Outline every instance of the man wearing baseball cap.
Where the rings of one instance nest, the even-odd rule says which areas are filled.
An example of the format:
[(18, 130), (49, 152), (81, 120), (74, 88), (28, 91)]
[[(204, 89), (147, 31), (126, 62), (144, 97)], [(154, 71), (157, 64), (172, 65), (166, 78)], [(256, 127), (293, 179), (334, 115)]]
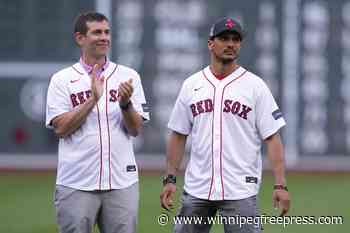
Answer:
[(282, 216), (289, 211), (290, 199), (286, 184), (283, 145), (280, 138), (279, 131), (286, 123), (266, 83), (259, 77), (237, 64), (242, 41), (245, 36), (242, 26), (236, 21), (231, 18), (223, 18), (216, 22), (210, 29), (208, 44), (211, 60), (210, 65), (190, 76), (184, 82), (177, 99), (169, 121), (168, 126), (171, 131), (167, 145), (167, 162), (166, 175), (163, 181), (164, 186), (160, 196), (162, 208), (169, 209), (172, 205), (173, 196), (176, 191), (176, 178), (184, 153), (187, 137), (191, 134), (191, 152), (185, 175), (184, 190), (181, 201), (182, 205), (178, 213), (175, 228), (175, 233), (209, 233), (215, 215), (222, 218), (216, 218), (216, 224), (224, 224), (225, 233), (261, 233), (257, 207), (257, 196), (261, 182), (262, 165), (261, 152), (262, 144), (266, 144), (267, 156), (271, 163), (275, 179), (272, 195), (274, 206), (280, 208)]
[(219, 20), (211, 26), (209, 37), (211, 39), (213, 39), (218, 36), (224, 32), (226, 32), (237, 33), (242, 41), (244, 37), (244, 33), (242, 27), (238, 22), (233, 19), (226, 17)]

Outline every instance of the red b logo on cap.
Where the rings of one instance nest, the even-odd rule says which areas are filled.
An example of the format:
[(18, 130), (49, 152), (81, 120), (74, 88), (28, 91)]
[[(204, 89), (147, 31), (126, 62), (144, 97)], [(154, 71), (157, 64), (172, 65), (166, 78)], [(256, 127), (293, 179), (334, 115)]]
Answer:
[(226, 27), (230, 29), (234, 27), (234, 21), (231, 19), (227, 19), (225, 25)]

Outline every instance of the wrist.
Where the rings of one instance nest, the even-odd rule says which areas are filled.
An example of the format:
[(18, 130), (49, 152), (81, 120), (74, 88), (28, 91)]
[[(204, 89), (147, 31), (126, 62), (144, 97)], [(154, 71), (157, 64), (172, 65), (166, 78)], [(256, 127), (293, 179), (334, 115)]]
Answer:
[(91, 99), (94, 104), (97, 104), (99, 100), (100, 97), (98, 96), (99, 95), (93, 92), (91, 96)]
[(119, 107), (120, 105), (121, 110), (127, 111), (131, 106), (132, 104), (131, 100), (127, 100), (129, 101), (127, 103), (123, 103), (119, 102)]
[(98, 100), (95, 98), (96, 97), (92, 95), (92, 96), (87, 99), (85, 103), (91, 106), (92, 107), (93, 107), (97, 104)]
[(176, 176), (171, 174), (167, 174), (169, 175), (163, 177), (163, 186), (164, 186), (169, 183), (171, 183), (175, 185), (176, 183)]
[(273, 189), (276, 190), (283, 190), (288, 191), (288, 189), (286, 185), (280, 184), (274, 184)]

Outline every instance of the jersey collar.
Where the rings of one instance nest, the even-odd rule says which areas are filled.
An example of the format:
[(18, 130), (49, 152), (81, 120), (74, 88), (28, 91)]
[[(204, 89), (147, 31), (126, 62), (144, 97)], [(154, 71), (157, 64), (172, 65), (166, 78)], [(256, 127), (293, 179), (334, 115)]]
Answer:
[(205, 75), (209, 80), (211, 82), (216, 86), (219, 85), (225, 85), (230, 82), (239, 77), (246, 71), (243, 67), (240, 66), (236, 69), (230, 74), (223, 79), (221, 80), (217, 79), (210, 69), (210, 68), (208, 65), (203, 71)]
[[(86, 73), (90, 74), (92, 72), (93, 66), (90, 65), (84, 62), (84, 61), (81, 56), (79, 61), (81, 65), (82, 66)], [(106, 56), (105, 58), (105, 62), (103, 66), (99, 69), (98, 70), (97, 72), (98, 76), (105, 70), (108, 68), (109, 64), (110, 63), (108, 58)]]
[[(79, 62), (75, 63), (72, 67), (77, 73), (81, 75), (85, 75), (89, 76), (92, 70), (92, 66), (86, 64), (80, 57)], [(99, 76), (103, 73), (106, 79), (114, 71), (117, 65), (112, 62), (106, 57), (106, 61), (102, 68), (98, 70), (98, 76)]]

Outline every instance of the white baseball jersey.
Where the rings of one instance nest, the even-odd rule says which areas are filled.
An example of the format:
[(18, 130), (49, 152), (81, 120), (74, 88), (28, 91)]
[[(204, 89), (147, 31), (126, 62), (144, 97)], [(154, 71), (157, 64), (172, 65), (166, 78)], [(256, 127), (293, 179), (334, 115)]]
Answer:
[[(146, 103), (140, 78), (137, 72), (131, 69), (121, 65), (109, 62), (108, 67), (101, 73), (105, 76), (104, 90), (103, 94), (94, 108), (88, 115), (85, 122), (74, 133), (67, 137), (59, 139), (58, 155), (57, 184), (66, 186), (82, 190), (102, 190), (119, 189), (127, 187), (138, 181), (138, 169), (135, 161), (131, 137), (128, 133), (122, 122), (123, 118), (117, 98), (119, 84), (128, 80), (131, 78), (134, 91), (131, 99), (134, 108), (145, 120), (149, 120), (149, 113), (143, 111), (143, 107)], [(91, 79), (81, 63), (77, 63), (72, 66), (62, 70), (53, 75), (49, 85), (47, 97), (46, 124), (47, 128), (52, 128), (51, 122), (54, 117), (77, 108), (87, 100), (91, 95)]]
[(262, 167), (261, 150), (262, 140), (277, 132), (285, 123), (281, 113), (270, 91), (263, 80), (241, 67), (237, 68), (234, 72), (220, 81), (213, 74), (208, 67), (186, 79), (179, 94), (169, 121), (168, 127), (172, 130), (185, 135), (191, 135), (191, 154), (185, 175), (185, 191), (197, 198), (211, 200), (237, 200), (249, 197), (257, 194), (260, 187)]

